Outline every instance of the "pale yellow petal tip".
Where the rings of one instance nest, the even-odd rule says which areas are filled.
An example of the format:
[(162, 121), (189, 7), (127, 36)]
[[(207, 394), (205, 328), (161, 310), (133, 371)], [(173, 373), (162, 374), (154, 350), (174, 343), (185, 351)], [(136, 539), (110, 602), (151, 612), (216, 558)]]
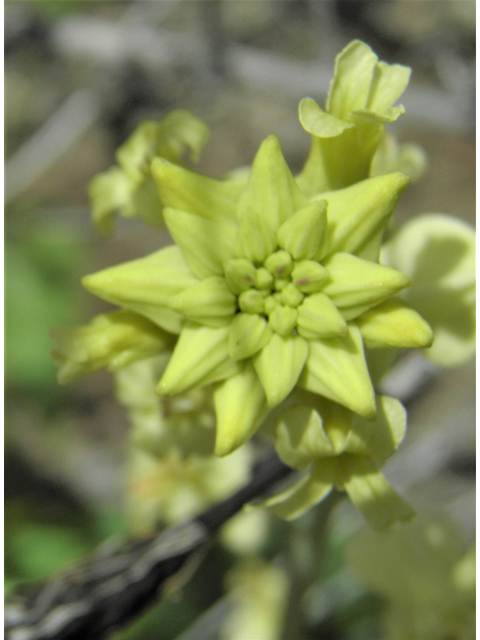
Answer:
[(245, 443), (244, 442), (233, 437), (228, 433), (220, 436), (217, 430), (217, 436), (215, 441), (214, 454), (219, 457), (223, 457), (227, 456), (232, 453)]

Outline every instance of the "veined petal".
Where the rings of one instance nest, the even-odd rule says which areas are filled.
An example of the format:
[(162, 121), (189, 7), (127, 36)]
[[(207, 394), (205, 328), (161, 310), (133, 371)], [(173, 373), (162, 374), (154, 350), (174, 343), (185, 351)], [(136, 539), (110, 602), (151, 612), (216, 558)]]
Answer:
[(111, 371), (115, 371), (133, 362), (172, 350), (177, 336), (167, 333), (143, 317), (130, 311), (120, 310), (96, 316), (89, 324), (81, 326), (56, 328), (50, 333), (55, 343), (55, 349), (51, 352), (58, 368), (58, 380), (60, 384), (67, 384), (83, 375), (105, 368)]
[(385, 266), (361, 259), (346, 253), (337, 253), (324, 263), (330, 274), (330, 278), (323, 290), (326, 295), (330, 297), (336, 306), (347, 320), (353, 319), (365, 311), (397, 293), (410, 284), (409, 278), (400, 272)]
[(384, 230), (401, 194), (410, 181), (409, 177), (401, 173), (394, 173), (368, 179), (341, 190), (321, 194), (318, 198), (327, 200), (328, 222), (328, 240), (326, 249), (319, 252), (314, 259), (321, 260), (326, 256), (336, 252), (347, 252), (369, 260), (377, 260), (380, 246)]
[(239, 360), (251, 357), (266, 345), (272, 337), (272, 332), (265, 319), (256, 314), (240, 313), (235, 316), (230, 326), (228, 342), (229, 355), (234, 360)]
[(346, 129), (354, 127), (355, 125), (323, 111), (317, 103), (311, 98), (308, 97), (301, 100), (298, 107), (299, 119), (302, 126), (307, 132), (321, 138), (328, 138), (335, 137), (343, 133)]
[(278, 241), (281, 248), (285, 249), (296, 260), (311, 260), (319, 251), (326, 234), (327, 223), (326, 202), (319, 200), (311, 203), (299, 210), (284, 223), (277, 232)]
[(368, 97), (365, 107), (370, 110), (379, 114), (385, 114), (404, 92), (408, 85), (412, 69), (398, 64), (390, 65), (382, 61), (378, 61), (375, 66)]
[(306, 338), (311, 339), (326, 337), (332, 337), (336, 335), (346, 335), (348, 331), (346, 322), (341, 314), (335, 305), (328, 296), (322, 293), (307, 296), (298, 308), (298, 317), (297, 322), (299, 334)]
[(301, 484), (301, 486), (296, 485), (294, 492), (290, 492), (283, 501), (277, 500), (275, 504), (270, 507), (273, 512), (279, 517), (288, 521), (295, 519), (326, 498), (333, 488), (333, 484), (318, 479), (311, 474), (306, 481)]
[(301, 470), (306, 470), (311, 464), (313, 459), (321, 457), (329, 457), (335, 454), (332, 444), (325, 431), (321, 414), (311, 407), (306, 405), (296, 405), (282, 413), (275, 430), (275, 445), (277, 453), (285, 464)]
[(212, 327), (224, 326), (226, 321), (232, 317), (236, 310), (236, 299), (228, 287), (224, 278), (219, 276), (213, 276), (199, 282), (173, 297), (169, 304), (170, 307), (181, 314), (186, 318)]
[(345, 47), (335, 60), (334, 77), (331, 83), (327, 98), (326, 111), (340, 119), (346, 120), (349, 113), (353, 110), (365, 107), (369, 97), (372, 79), (378, 59), (370, 47), (359, 40), (355, 40)]
[(297, 210), (307, 204), (307, 200), (300, 191), (284, 159), (277, 136), (271, 135), (261, 145), (255, 157), (248, 183), (239, 201), (237, 215), (240, 220), (245, 212), (250, 207), (259, 212), (275, 233), (282, 223), (286, 220)]
[(370, 418), (375, 415), (375, 396), (366, 365), (361, 335), (358, 327), (350, 326), (348, 335), (344, 337), (309, 340), (309, 355), (305, 364), (305, 369), (298, 382), (299, 386), (313, 392), (324, 396), (340, 404), (365, 417)]
[(173, 245), (148, 256), (109, 268), (83, 278), (82, 283), (85, 288), (99, 297), (107, 301), (121, 306), (136, 312), (146, 317), (166, 330), (173, 333), (180, 333), (182, 322), (181, 316), (168, 308), (168, 303), (173, 296), (198, 282), (185, 261), (179, 248)]
[(377, 412), (374, 419), (367, 420), (356, 414), (352, 414), (349, 438), (345, 450), (350, 453), (365, 455), (372, 458), (380, 466), (388, 457), (394, 453), (402, 441), (406, 432), (407, 422), (406, 410), (398, 400), (385, 396), (377, 396), (376, 401)]
[(249, 440), (268, 413), (265, 394), (251, 363), (246, 363), (240, 372), (218, 384), (214, 392), (214, 399), (217, 422), (216, 431), (215, 454), (219, 456), (224, 456), (229, 454)]
[(303, 368), (308, 354), (308, 342), (299, 336), (292, 336), (284, 337), (274, 333), (268, 344), (252, 358), (254, 366), (267, 397), (268, 406), (273, 408), (283, 401), (294, 387)]
[(187, 321), (183, 328), (171, 358), (157, 388), (158, 393), (162, 395), (173, 395), (189, 389), (195, 386), (206, 384), (205, 380), (212, 381), (206, 377), (216, 368), (229, 360), (227, 344), (228, 340), (228, 327), (213, 328), (200, 325)]
[(433, 333), (427, 322), (415, 311), (399, 298), (392, 298), (367, 311), (356, 319), (356, 324), (361, 330), (366, 348), (371, 349), (390, 347), (401, 349), (407, 348), (429, 347), (433, 341)]
[(343, 473), (343, 487), (354, 504), (361, 512), (371, 527), (378, 530), (386, 527), (394, 522), (408, 520), (415, 515), (414, 511), (393, 489), (385, 478), (372, 461), (365, 457), (346, 454), (339, 459)]
[(242, 212), (239, 218), (236, 246), (236, 253), (239, 257), (243, 257), (253, 262), (262, 263), (277, 247), (277, 241), (275, 232), (270, 224), (264, 217), (262, 212), (260, 213), (248, 205)]
[(214, 222), (187, 212), (167, 207), (164, 211), (165, 222), (175, 242), (179, 246), (186, 261), (195, 275), (201, 279), (214, 275), (223, 275), (223, 263), (235, 257), (235, 246), (236, 226), (230, 222), (218, 221)]
[(235, 185), (231, 186), (228, 181), (224, 182), (205, 177), (173, 164), (162, 158), (158, 157), (153, 159), (151, 166), (152, 174), (158, 186), (162, 202), (164, 207), (170, 207), (189, 212), (213, 221), (235, 219), (235, 212), (238, 195), (238, 189)]

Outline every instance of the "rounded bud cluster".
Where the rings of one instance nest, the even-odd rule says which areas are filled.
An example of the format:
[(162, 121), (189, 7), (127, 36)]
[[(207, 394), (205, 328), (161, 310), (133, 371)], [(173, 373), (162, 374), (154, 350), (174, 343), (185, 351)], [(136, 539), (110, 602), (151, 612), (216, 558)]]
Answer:
[[(270, 329), (282, 336), (297, 334), (310, 339), (314, 333), (316, 336), (335, 335), (343, 335), (347, 326), (333, 304), (324, 294), (319, 295), (329, 279), (329, 271), (318, 262), (311, 260), (295, 260), (289, 252), (284, 249), (278, 249), (272, 253), (261, 263), (242, 258), (231, 260), (225, 264), (225, 278), (231, 292), (236, 296), (237, 312), (261, 316), (266, 320)], [(319, 322), (319, 315), (323, 315), (323, 322)]]

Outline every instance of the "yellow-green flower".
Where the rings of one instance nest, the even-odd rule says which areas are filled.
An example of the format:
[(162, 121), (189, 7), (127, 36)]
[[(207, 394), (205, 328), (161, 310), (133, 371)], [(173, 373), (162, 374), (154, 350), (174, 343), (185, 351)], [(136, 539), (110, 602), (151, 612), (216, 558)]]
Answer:
[(185, 110), (179, 109), (171, 112), (160, 121), (146, 121), (140, 124), (131, 136), (116, 152), (117, 165), (98, 175), (90, 182), (89, 191), (92, 207), (92, 221), (100, 232), (108, 234), (113, 231), (114, 218), (116, 213), (124, 217), (139, 216), (146, 222), (156, 228), (163, 228), (162, 207), (157, 188), (151, 175), (150, 168), (151, 160), (157, 156), (162, 156), (172, 162), (180, 164), (187, 148), (193, 160), (197, 161), (200, 153), (209, 135), (207, 126), (200, 120)]
[(58, 380), (60, 384), (67, 384), (86, 374), (106, 368), (111, 371), (116, 371), (135, 361), (170, 352), (173, 347), (176, 338), (140, 315), (126, 310), (121, 310), (98, 315), (87, 325), (53, 329), (51, 335), (55, 342), (55, 347), (52, 353), (58, 372)]
[(347, 549), (347, 564), (367, 587), (376, 593), (386, 601), (385, 619), (387, 640), (437, 640), (444, 637), (453, 640), (473, 640), (475, 636), (475, 545), (468, 548), (454, 524), (444, 516), (416, 517), (412, 522), (379, 534), (367, 529), (358, 532), (349, 543)]
[(195, 389), (171, 398), (162, 398), (156, 392), (156, 385), (165, 368), (167, 360), (165, 356), (159, 356), (135, 362), (115, 372), (116, 392), (117, 400), (127, 409), (131, 426), (130, 436), (132, 444), (152, 456), (161, 457), (167, 455), (174, 449), (181, 460), (192, 454), (205, 456), (213, 455), (215, 428), (215, 417), (212, 394), (208, 389)]
[(425, 352), (425, 356), (436, 365), (444, 367), (461, 366), (474, 356), (476, 345), (476, 327), (475, 230), (464, 222), (447, 215), (431, 213), (416, 217), (401, 227), (382, 249), (382, 261), (407, 274), (411, 279), (411, 287), (402, 294), (408, 304), (412, 304), (433, 327), (435, 338), (433, 345)]
[(405, 111), (403, 106), (392, 107), (408, 85), (411, 69), (400, 65), (390, 65), (380, 61), (370, 47), (355, 39), (336, 57), (334, 77), (331, 82), (324, 112), (312, 98), (304, 98), (299, 105), (299, 118), (304, 129), (313, 136), (309, 157), (297, 181), (303, 192), (310, 196), (326, 191), (342, 188), (365, 179), (369, 176), (371, 161), (385, 133), (385, 124), (393, 122)]
[(381, 529), (395, 521), (410, 518), (414, 512), (396, 493), (379, 470), (387, 458), (394, 453), (404, 436), (406, 428), (406, 413), (400, 402), (386, 396), (377, 396), (376, 401), (377, 412), (375, 418), (368, 420), (339, 405), (311, 393), (296, 391), (291, 401), (293, 405), (275, 421), (275, 446), (280, 457), (287, 465), (305, 472), (299, 481), (287, 490), (267, 500), (266, 504), (274, 509), (276, 514), (287, 519), (294, 519), (325, 498), (333, 488), (345, 491), (373, 528)]
[(165, 396), (217, 382), (214, 394), (217, 422), (216, 454), (226, 455), (249, 439), (271, 409), (280, 404), (297, 385), (342, 404), (360, 415), (371, 417), (375, 414), (374, 393), (365, 361), (362, 333), (370, 347), (392, 346), (413, 347), (430, 345), (432, 337), (428, 325), (413, 311), (389, 299), (410, 283), (402, 273), (377, 263), (383, 230), (409, 178), (399, 173), (376, 177), (310, 201), (301, 193), (283, 157), (277, 138), (272, 135), (260, 146), (246, 186), (204, 178), (158, 158), (151, 164), (164, 204), (165, 222), (176, 244), (151, 255), (84, 278), (83, 284), (96, 295), (143, 315), (166, 330), (180, 335), (157, 390)]

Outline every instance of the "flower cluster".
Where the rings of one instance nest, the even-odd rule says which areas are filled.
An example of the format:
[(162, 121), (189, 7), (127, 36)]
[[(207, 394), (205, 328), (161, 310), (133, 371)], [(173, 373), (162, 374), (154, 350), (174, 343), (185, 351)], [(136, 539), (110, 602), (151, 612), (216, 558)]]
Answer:
[[(273, 438), (278, 452), (286, 463), (307, 473), (298, 485), (271, 501), (285, 517), (296, 517), (335, 488), (345, 490), (373, 525), (381, 527), (396, 519), (409, 517), (411, 511), (393, 491), (377, 469), (397, 449), (405, 430), (405, 414), (396, 400), (376, 397), (364, 350), (381, 349), (429, 348), (434, 338), (429, 324), (398, 294), (407, 289), (416, 275), (414, 267), (401, 261), (394, 238), (381, 254), (384, 233), (400, 196), (411, 178), (420, 175), (425, 163), (422, 154), (412, 147), (401, 149), (385, 135), (385, 124), (396, 120), (405, 110), (393, 105), (408, 84), (410, 69), (382, 63), (367, 45), (355, 40), (338, 57), (324, 112), (310, 97), (299, 103), (300, 122), (313, 139), (310, 154), (300, 175), (291, 174), (276, 136), (269, 136), (260, 146), (250, 169), (217, 181), (189, 170), (180, 164), (181, 150), (187, 146), (197, 153), (206, 137), (200, 124), (183, 112), (157, 126), (157, 137), (143, 129), (133, 140), (130, 161), (126, 146), (118, 158), (124, 174), (128, 165), (137, 169), (132, 195), (156, 183), (158, 204), (142, 208), (139, 198), (131, 210), (156, 227), (166, 224), (175, 244), (147, 256), (83, 278), (85, 288), (122, 309), (79, 329), (57, 334), (56, 358), (60, 363), (60, 382), (107, 365), (111, 369), (161, 353), (167, 362), (156, 390), (165, 398), (207, 387), (213, 396), (216, 423), (214, 452), (218, 456), (230, 455), (261, 429)], [(468, 259), (450, 281), (468, 307), (471, 301), (471, 266)], [(91, 188), (98, 219), (108, 221), (120, 206), (107, 197), (103, 206), (96, 184)], [(419, 248), (428, 243), (429, 225), (421, 231)], [(470, 248), (471, 233), (456, 234)], [(435, 304), (426, 302), (426, 318)]]

